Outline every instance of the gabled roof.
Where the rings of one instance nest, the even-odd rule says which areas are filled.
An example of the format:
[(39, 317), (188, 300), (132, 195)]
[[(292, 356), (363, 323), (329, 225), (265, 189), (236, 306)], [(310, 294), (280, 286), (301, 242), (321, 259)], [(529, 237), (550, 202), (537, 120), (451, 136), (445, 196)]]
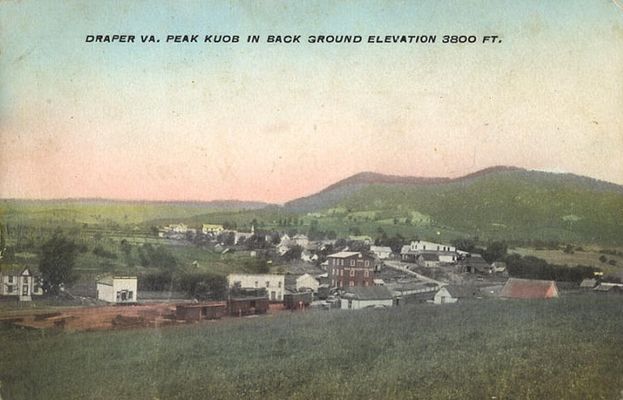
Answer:
[(555, 281), (522, 279), (516, 278), (510, 278), (500, 292), (500, 297), (507, 298), (536, 299), (541, 298), (558, 297), (558, 290)]
[(30, 268), (23, 265), (17, 264), (0, 264), (0, 275), (9, 276), (20, 276), (24, 274), (24, 272), (28, 272), (27, 275), (28, 276), (36, 274), (36, 271), (34, 271)]
[(359, 252), (353, 252), (344, 251), (336, 253), (329, 255), (328, 256), (328, 257), (337, 258), (346, 258), (356, 256), (361, 256), (361, 253)]
[(594, 288), (597, 284), (597, 280), (593, 278), (586, 278), (588, 279), (584, 279), (580, 284), (580, 287), (583, 288)]
[(476, 287), (465, 285), (449, 285), (444, 287), (453, 298), (471, 298), (479, 296), (479, 291)]
[(347, 288), (344, 298), (350, 298), (360, 300), (385, 300), (393, 298), (392, 293), (386, 286), (356, 286)]
[(307, 273), (306, 273), (302, 275), (301, 275), (296, 278), (296, 281), (298, 281), (302, 279), (309, 279), (309, 278), (313, 279), (317, 281), (317, 279), (313, 276)]
[(370, 251), (375, 252), (392, 252), (391, 248), (387, 246), (370, 246)]

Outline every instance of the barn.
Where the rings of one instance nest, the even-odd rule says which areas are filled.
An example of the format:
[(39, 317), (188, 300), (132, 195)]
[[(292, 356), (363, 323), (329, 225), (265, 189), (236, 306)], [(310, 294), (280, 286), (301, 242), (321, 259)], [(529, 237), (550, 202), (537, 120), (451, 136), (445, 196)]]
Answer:
[(559, 297), (558, 289), (555, 281), (543, 280), (536, 280), (513, 278), (509, 278), (500, 293), (500, 298), (523, 299), (546, 299)]

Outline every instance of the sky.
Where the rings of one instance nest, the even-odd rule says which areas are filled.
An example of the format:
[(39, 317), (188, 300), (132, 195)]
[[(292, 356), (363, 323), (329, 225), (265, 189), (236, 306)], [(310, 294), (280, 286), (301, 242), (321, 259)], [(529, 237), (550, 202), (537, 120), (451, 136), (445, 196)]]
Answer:
[[(341, 179), (362, 171), (411, 176), (460, 176), (494, 165), (510, 165), (531, 169), (580, 174), (623, 185), (623, 6), (612, 0), (521, 1), (273, 1), (153, 2), (9, 0), (0, 3), (0, 198), (103, 198), (149, 200), (199, 200), (232, 199), (282, 202), (313, 193)], [(312, 44), (305, 41), (311, 35), (393, 35), (437, 35), (435, 44)], [(87, 35), (118, 35), (155, 35), (159, 43), (86, 43)], [(475, 44), (441, 44), (443, 35), (476, 35)], [(240, 36), (240, 43), (201, 43), (206, 34)], [(265, 43), (270, 35), (302, 35), (300, 44)], [(200, 43), (166, 43), (166, 35), (198, 34)], [(482, 35), (498, 35), (502, 43), (482, 44)], [(260, 35), (261, 43), (246, 43), (246, 35)]]

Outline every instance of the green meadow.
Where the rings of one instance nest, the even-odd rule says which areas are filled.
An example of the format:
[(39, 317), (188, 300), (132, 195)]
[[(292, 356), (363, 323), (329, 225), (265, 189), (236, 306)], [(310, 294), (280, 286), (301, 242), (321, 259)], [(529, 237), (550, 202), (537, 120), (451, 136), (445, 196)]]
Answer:
[(548, 301), (519, 301), (479, 300), (446, 306), (414, 305), (384, 310), (344, 311), (322, 311), (228, 320), (165, 328), (85, 333), (59, 333), (22, 330), (4, 325), (1, 336), (0, 393), (8, 399), (258, 399), (618, 399), (623, 386), (623, 298), (586, 294), (568, 296)]

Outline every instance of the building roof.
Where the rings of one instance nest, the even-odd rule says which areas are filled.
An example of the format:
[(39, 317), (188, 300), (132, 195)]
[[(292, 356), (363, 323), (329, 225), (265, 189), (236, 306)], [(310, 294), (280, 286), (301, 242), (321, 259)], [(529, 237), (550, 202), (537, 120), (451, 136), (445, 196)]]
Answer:
[(408, 245), (403, 245), (401, 248), (401, 249), (400, 253), (402, 254), (406, 254), (410, 252), (410, 246)]
[(21, 275), (27, 268), (32, 276), (33, 272), (30, 268), (29, 268), (19, 264), (1, 264), (0, 267), (0, 274), (7, 276), (16, 276)]
[(598, 291), (607, 292), (613, 289), (616, 290), (623, 290), (623, 284), (611, 283), (603, 282), (594, 288), (593, 290)]
[(137, 276), (118, 276), (106, 275), (97, 279), (96, 282), (99, 284), (103, 284), (112, 286), (113, 285), (113, 281), (117, 279), (132, 279), (137, 280)]
[(313, 279), (317, 281), (317, 279), (313, 276), (307, 273), (304, 273), (304, 274), (297, 277), (296, 280), (297, 281), (301, 280), (302, 279), (309, 279), (309, 278)]
[(390, 247), (386, 246), (370, 246), (370, 251), (375, 252), (387, 252), (391, 253), (392, 251)]
[(478, 297), (479, 292), (478, 288), (472, 286), (466, 285), (449, 285), (444, 287), (453, 298), (469, 298)]
[(580, 284), (580, 287), (583, 288), (594, 288), (597, 284), (597, 280), (593, 278), (586, 278), (588, 279), (584, 279)]
[(343, 252), (333, 253), (335, 254), (328, 255), (328, 257), (337, 258), (347, 258), (355, 256), (361, 256), (361, 253), (359, 252), (355, 252), (341, 251)]
[[(535, 299), (539, 298), (558, 297), (558, 290), (555, 281), (522, 279), (516, 278), (510, 278), (503, 287), (500, 293), (500, 297), (509, 298)], [(551, 290), (551, 297), (549, 294)]]
[(392, 293), (387, 287), (383, 286), (356, 286), (347, 288), (344, 298), (351, 298), (359, 300), (383, 300), (392, 299)]

